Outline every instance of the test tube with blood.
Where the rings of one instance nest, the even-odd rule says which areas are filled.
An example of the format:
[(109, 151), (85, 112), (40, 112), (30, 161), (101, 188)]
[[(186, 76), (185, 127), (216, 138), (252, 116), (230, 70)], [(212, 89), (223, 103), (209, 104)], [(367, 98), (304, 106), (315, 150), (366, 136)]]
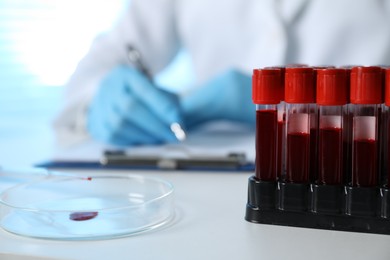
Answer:
[(310, 110), (315, 101), (314, 72), (312, 68), (306, 67), (292, 67), (294, 68), (287, 67), (285, 75), (285, 91), (286, 113), (286, 132), (287, 136), (286, 141), (286, 154), (285, 158), (286, 162), (286, 182), (291, 183), (309, 183), (310, 149)]
[(317, 84), (316, 88), (317, 92), (317, 103), (319, 110), (319, 128), (318, 151), (318, 174), (315, 182), (320, 185), (342, 185), (344, 182), (344, 165), (345, 161), (344, 152), (344, 145), (346, 136), (345, 131), (344, 118), (346, 115), (349, 92), (347, 84), (347, 71), (343, 69), (328, 68), (317, 70)]
[(389, 170), (390, 172), (390, 68), (386, 68), (384, 71), (385, 78), (384, 76), (385, 99), (385, 103), (383, 104), (382, 119), (382, 130), (383, 136), (382, 134), (383, 139), (381, 143), (382, 147), (381, 148), (381, 152), (383, 155), (383, 162), (381, 163), (382, 169), (381, 168), (382, 178), (382, 185), (388, 187), (390, 183), (389, 181), (390, 177)]
[(380, 67), (363, 67), (362, 66), (352, 68), (351, 75), (351, 99), (350, 112), (353, 119), (352, 134), (352, 161), (351, 184), (354, 187), (374, 187), (378, 185), (378, 122), (380, 105), (383, 101), (382, 88), (382, 74)]
[(281, 78), (282, 78), (282, 73), (280, 69), (274, 68), (265, 68), (263, 69), (256, 69), (253, 71), (252, 84), (252, 95), (253, 101), (256, 105), (256, 174), (256, 178), (261, 181), (276, 181), (278, 177), (277, 175), (278, 169), (278, 151), (279, 147), (278, 142), (278, 106), (281, 102), (283, 86)]

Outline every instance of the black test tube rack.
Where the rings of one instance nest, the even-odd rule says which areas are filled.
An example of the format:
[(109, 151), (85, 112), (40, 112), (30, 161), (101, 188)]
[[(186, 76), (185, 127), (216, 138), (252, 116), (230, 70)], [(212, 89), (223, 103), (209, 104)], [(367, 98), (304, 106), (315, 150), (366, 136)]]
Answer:
[(249, 177), (248, 190), (248, 198), (245, 219), (250, 222), (257, 223), (309, 228), (382, 234), (390, 234), (390, 193), (388, 187), (353, 187), (345, 185), (318, 185), (314, 183), (306, 184), (287, 183), (282, 181), (274, 182), (259, 181), (255, 176)]
[[(349, 184), (341, 185), (319, 185), (314, 182), (303, 184), (285, 182), (284, 180), (274, 181), (273, 182), (261, 181), (254, 176), (249, 178), (248, 189), (248, 196), (245, 219), (250, 222), (257, 223), (299, 227), (333, 230), (383, 234), (390, 234), (390, 199), (389, 184), (373, 187), (361, 187), (349, 186)], [(382, 173), (380, 183), (386, 183), (383, 178), (388, 176)]]

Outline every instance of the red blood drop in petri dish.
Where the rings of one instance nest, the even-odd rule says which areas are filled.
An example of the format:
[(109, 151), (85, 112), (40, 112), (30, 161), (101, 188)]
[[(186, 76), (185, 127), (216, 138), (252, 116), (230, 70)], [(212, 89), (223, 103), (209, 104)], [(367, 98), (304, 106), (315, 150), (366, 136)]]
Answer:
[(75, 212), (70, 214), (69, 219), (75, 221), (82, 221), (89, 220), (95, 218), (98, 214), (98, 212)]

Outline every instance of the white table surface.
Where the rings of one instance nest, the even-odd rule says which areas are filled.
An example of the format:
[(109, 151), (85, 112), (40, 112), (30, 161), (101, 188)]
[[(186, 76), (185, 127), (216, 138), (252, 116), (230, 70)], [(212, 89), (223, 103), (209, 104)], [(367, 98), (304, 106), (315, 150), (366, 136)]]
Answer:
[[(23, 237), (0, 230), (0, 253), (9, 253), (63, 259), (166, 259), (322, 259), (390, 259), (390, 236), (347, 232), (319, 230), (257, 224), (250, 223), (244, 220), (248, 174), (238, 173), (156, 172), (142, 172), (134, 172), (162, 178), (171, 182), (175, 188), (175, 194), (176, 216), (172, 223), (160, 229), (133, 236), (108, 240), (88, 241), (53, 241)], [(101, 170), (101, 174), (110, 173)], [(121, 171), (124, 175), (130, 171)], [(92, 172), (82, 171), (87, 174)]]
[[(109, 240), (87, 241), (54, 241), (30, 238), (14, 235), (0, 229), (0, 260), (78, 259), (87, 260), (153, 259), (282, 259), (376, 259), (390, 259), (390, 235), (381, 235), (275, 226), (250, 223), (244, 220), (246, 203), (248, 174), (241, 173), (171, 172), (137, 172), (123, 171), (123, 173), (137, 173), (160, 177), (171, 182), (175, 188), (176, 218), (170, 225), (155, 231), (134, 236)], [(35, 97), (29, 101), (9, 98), (0, 100), (0, 165), (19, 166), (28, 166), (49, 156), (52, 148), (52, 137), (48, 126), (49, 118), (43, 116), (44, 107), (35, 113), (36, 117), (26, 115), (27, 108), (22, 109), (21, 104), (30, 104), (34, 99), (37, 104), (42, 103)], [(100, 171), (102, 175), (110, 172)], [(12, 256), (14, 254), (27, 257)], [(17, 113), (22, 116), (16, 118)], [(81, 171), (86, 174), (91, 172)], [(5, 106), (7, 100), (9, 106)]]

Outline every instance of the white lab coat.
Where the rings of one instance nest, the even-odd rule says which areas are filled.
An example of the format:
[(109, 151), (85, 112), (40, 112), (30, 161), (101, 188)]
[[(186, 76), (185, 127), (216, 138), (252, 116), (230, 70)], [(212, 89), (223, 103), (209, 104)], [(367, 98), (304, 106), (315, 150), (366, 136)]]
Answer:
[(88, 137), (85, 124), (88, 104), (96, 91), (100, 81), (115, 65), (128, 63), (126, 55), (126, 46), (129, 42), (138, 47), (146, 65), (153, 73), (157, 73), (169, 64), (181, 48), (185, 48), (190, 55), (197, 82), (201, 83), (229, 68), (236, 68), (250, 74), (253, 68), (292, 63), (303, 63), (311, 65), (369, 65), (390, 64), (390, 0), (168, 0), (131, 0), (129, 8), (113, 30), (95, 40), (88, 53), (80, 62), (75, 72), (66, 86), (65, 103), (63, 111), (56, 120), (55, 126), (59, 139), (68, 143), (81, 140)]

